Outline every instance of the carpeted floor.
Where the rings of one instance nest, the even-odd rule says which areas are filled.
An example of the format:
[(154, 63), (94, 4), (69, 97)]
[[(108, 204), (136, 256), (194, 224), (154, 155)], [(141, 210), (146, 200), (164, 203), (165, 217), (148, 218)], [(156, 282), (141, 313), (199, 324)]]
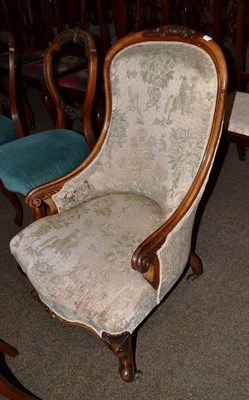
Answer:
[[(41, 306), (30, 297), (31, 285), (18, 269), (15, 261), (9, 251), (9, 240), (21, 229), (14, 225), (12, 208), (5, 198), (0, 194), (0, 302), (0, 337), (19, 349), (20, 355), (14, 359), (6, 357), (8, 365), (20, 381), (35, 394), (44, 400), (197, 400), (249, 400), (249, 394), (249, 183), (249, 158), (244, 162), (238, 161), (235, 146), (231, 146), (219, 175), (214, 189), (207, 203), (201, 221), (197, 242), (197, 251), (204, 263), (204, 274), (195, 281), (187, 281), (185, 276), (160, 306), (138, 330), (137, 345), (137, 366), (144, 372), (141, 379), (129, 384), (123, 383), (117, 373), (118, 365), (116, 359), (109, 350), (103, 347), (97, 337), (79, 327), (64, 326), (49, 316)], [(41, 126), (46, 126), (46, 115), (39, 112)], [(29, 210), (25, 209), (25, 226), (31, 221)]]

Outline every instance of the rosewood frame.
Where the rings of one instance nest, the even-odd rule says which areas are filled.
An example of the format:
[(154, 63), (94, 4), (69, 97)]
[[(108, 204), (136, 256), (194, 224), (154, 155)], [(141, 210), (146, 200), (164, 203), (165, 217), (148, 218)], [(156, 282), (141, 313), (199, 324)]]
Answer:
[[(214, 62), (217, 71), (218, 83), (216, 104), (211, 132), (201, 164), (192, 185), (176, 210), (166, 222), (139, 245), (131, 258), (131, 268), (143, 274), (144, 278), (157, 290), (159, 281), (160, 263), (157, 254), (158, 249), (162, 246), (169, 234), (185, 215), (195, 200), (205, 181), (212, 164), (215, 154), (220, 134), (224, 110), (224, 102), (227, 86), (227, 73), (225, 60), (217, 44), (211, 40), (205, 40), (202, 35), (188, 28), (181, 26), (166, 26), (158, 29), (140, 32), (123, 38), (110, 49), (106, 57), (104, 67), (104, 77), (106, 100), (106, 111), (103, 129), (98, 142), (90, 155), (76, 170), (54, 182), (39, 187), (28, 194), (26, 201), (30, 207), (34, 207), (38, 204), (46, 204), (51, 215), (58, 212), (51, 196), (61, 190), (64, 184), (82, 171), (95, 159), (103, 145), (108, 129), (112, 111), (111, 90), (109, 76), (110, 66), (115, 55), (127, 46), (145, 41), (171, 41), (188, 43), (200, 47), (210, 55)], [(121, 378), (126, 381), (132, 381), (139, 375), (136, 370), (133, 350), (131, 344), (132, 338), (130, 332), (124, 332), (119, 335), (114, 335), (104, 332), (101, 339), (116, 355), (119, 360)], [(188, 262), (196, 276), (200, 275), (203, 271), (201, 260), (191, 251)], [(44, 305), (39, 298), (38, 294), (34, 291), (34, 296)], [(78, 323), (71, 323), (75, 325), (80, 325), (90, 330), (90, 328)], [(55, 317), (62, 319), (52, 312)], [(71, 322), (62, 321), (67, 324)]]

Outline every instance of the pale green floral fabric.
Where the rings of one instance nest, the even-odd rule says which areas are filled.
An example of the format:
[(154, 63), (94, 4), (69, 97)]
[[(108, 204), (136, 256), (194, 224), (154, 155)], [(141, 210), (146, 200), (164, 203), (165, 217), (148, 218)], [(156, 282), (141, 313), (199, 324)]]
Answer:
[(144, 280), (143, 275), (131, 269), (130, 264), (133, 251), (146, 237), (162, 223), (162, 211), (156, 203), (144, 197), (127, 193), (125, 194), (113, 194), (97, 198), (89, 202), (83, 203), (62, 213), (39, 220), (28, 227), (13, 239), (11, 243), (11, 250), (14, 255), (45, 303), (55, 312), (66, 320), (79, 322), (90, 326), (100, 334), (104, 331), (115, 333), (120, 333), (127, 330), (132, 331), (155, 306), (157, 301), (156, 292), (148, 282)]
[(167, 216), (176, 208), (190, 186), (198, 168), (206, 145), (211, 127), (216, 98), (217, 82), (215, 67), (207, 54), (195, 46), (183, 44), (160, 42), (133, 45), (122, 51), (115, 57), (111, 67), (112, 113), (108, 136), (100, 154), (88, 168), (64, 186), (63, 190), (53, 197), (60, 210), (69, 208), (81, 202), (109, 192), (118, 191), (134, 192), (151, 198), (161, 206)]
[(165, 242), (158, 252), (158, 257), (160, 261), (160, 286), (158, 290), (158, 303), (162, 300), (165, 295), (177, 281), (183, 272), (190, 254), (193, 224), (196, 212), (196, 210), (204, 190), (204, 185), (191, 207), (179, 223), (171, 232), (167, 237)]
[(162, 224), (177, 208), (190, 187), (201, 163), (212, 125), (217, 92), (217, 79), (215, 67), (207, 54), (198, 47), (184, 43), (166, 42), (145, 42), (127, 47), (116, 55), (111, 66), (112, 115), (105, 143), (97, 157), (83, 172), (67, 183), (59, 193), (53, 196), (59, 210), (57, 215), (37, 221), (12, 240), (11, 250), (46, 304), (54, 311), (67, 320), (81, 322), (91, 327), (100, 334), (104, 331), (119, 333), (125, 330), (132, 332), (163, 297), (180, 276), (189, 256), (193, 221), (200, 194), (186, 216), (168, 237), (158, 253), (160, 261), (160, 285), (158, 291), (154, 290), (141, 274), (131, 269), (130, 262), (133, 253), (139, 244)]
[(249, 137), (249, 94), (244, 92), (231, 92), (227, 97), (226, 104), (226, 109), (224, 123), (224, 128), (229, 131), (244, 135)]

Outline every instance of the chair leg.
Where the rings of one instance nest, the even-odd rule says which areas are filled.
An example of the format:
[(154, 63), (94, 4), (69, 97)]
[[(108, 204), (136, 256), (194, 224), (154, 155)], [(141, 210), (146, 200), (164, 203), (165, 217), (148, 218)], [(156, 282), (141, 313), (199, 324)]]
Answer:
[(102, 338), (104, 343), (108, 348), (112, 350), (114, 354), (118, 357), (119, 361), (119, 372), (122, 379), (126, 382), (130, 382), (139, 377), (142, 373), (136, 370), (135, 361), (134, 355), (132, 347), (132, 337), (129, 332), (125, 332), (121, 334), (115, 335), (109, 334), (103, 331)]
[(0, 191), (7, 197), (14, 207), (15, 209), (16, 214), (15, 218), (14, 222), (15, 220), (16, 225), (21, 226), (22, 226), (23, 222), (23, 209), (20, 201), (17, 195), (16, 194), (9, 191), (5, 188), (1, 180), (0, 181)]
[(246, 153), (245, 146), (242, 145), (238, 143), (236, 143), (236, 146), (239, 159), (242, 161), (246, 160)]
[(189, 258), (188, 263), (191, 268), (192, 268), (193, 272), (193, 274), (188, 275), (187, 278), (188, 280), (192, 280), (196, 278), (202, 274), (203, 272), (203, 266), (202, 262), (200, 258), (196, 253), (192, 252), (191, 251)]
[(16, 357), (19, 353), (17, 349), (5, 342), (0, 339), (0, 396), (2, 395), (6, 398), (13, 400), (39, 400), (39, 398), (34, 395), (21, 385), (21, 383), (17, 380), (8, 367), (5, 361), (4, 354), (6, 354), (12, 357)]
[(17, 349), (0, 339), (0, 352), (1, 352), (12, 357), (16, 357), (19, 353)]

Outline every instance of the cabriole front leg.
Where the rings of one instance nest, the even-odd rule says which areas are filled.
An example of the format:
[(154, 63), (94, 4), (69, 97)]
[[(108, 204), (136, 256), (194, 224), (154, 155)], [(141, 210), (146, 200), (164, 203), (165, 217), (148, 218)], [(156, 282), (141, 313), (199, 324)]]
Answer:
[(103, 331), (102, 338), (104, 343), (108, 348), (112, 350), (114, 354), (118, 357), (119, 361), (119, 372), (122, 379), (126, 382), (130, 382), (132, 381), (141, 375), (141, 371), (136, 371), (135, 360), (133, 351), (132, 346), (132, 337), (129, 332), (125, 332), (121, 334), (115, 335), (109, 334)]

